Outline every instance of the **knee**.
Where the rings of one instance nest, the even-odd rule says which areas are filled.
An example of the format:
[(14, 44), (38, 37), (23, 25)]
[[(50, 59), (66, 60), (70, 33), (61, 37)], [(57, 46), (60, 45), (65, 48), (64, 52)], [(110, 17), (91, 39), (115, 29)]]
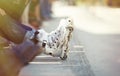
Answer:
[(0, 8), (0, 16), (2, 16), (6, 15), (5, 11), (4, 10)]

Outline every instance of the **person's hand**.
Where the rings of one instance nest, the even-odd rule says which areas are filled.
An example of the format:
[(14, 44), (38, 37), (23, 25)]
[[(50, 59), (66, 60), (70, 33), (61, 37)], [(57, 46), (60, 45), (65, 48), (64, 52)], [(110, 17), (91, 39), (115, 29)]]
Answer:
[(2, 16), (6, 15), (5, 11), (4, 10), (0, 8), (0, 15)]

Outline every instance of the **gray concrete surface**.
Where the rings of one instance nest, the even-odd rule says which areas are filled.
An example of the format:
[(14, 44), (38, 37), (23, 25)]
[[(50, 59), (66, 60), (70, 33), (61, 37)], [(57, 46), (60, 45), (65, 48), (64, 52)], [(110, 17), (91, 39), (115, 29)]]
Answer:
[(110, 34), (106, 35), (99, 35), (98, 33), (98, 35), (82, 31), (78, 31), (80, 30), (76, 31), (79, 32), (79, 36), (78, 37), (80, 42), (84, 47), (86, 51), (86, 53), (85, 53), (90, 63), (92, 69), (95, 75), (96, 76), (119, 76), (120, 74), (120, 50), (119, 52), (120, 48), (120, 36), (119, 34), (109, 35)]

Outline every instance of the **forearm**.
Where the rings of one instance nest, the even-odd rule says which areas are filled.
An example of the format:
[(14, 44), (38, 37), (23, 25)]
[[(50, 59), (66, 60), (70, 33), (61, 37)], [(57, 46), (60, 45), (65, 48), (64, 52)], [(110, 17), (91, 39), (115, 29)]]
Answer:
[(35, 15), (37, 19), (37, 20), (41, 21), (40, 9), (40, 5), (38, 3), (35, 8)]

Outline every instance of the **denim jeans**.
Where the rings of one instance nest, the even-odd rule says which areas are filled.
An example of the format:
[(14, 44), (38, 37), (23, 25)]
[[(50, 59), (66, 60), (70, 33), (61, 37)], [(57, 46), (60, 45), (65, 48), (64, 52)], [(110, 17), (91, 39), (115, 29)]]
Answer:
[(50, 18), (51, 16), (51, 5), (48, 0), (40, 0), (40, 10), (42, 17), (46, 19), (46, 18)]

